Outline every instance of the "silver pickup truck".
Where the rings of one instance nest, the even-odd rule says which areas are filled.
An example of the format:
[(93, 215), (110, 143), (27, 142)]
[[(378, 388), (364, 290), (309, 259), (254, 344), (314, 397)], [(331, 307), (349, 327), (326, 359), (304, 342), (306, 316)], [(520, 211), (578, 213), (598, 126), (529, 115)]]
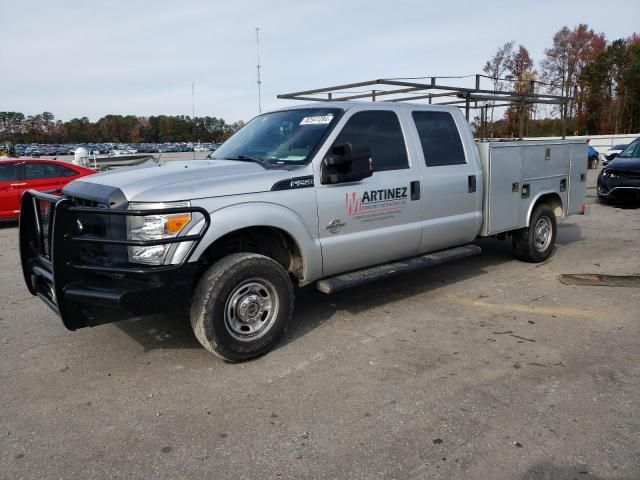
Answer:
[(70, 330), (177, 308), (188, 308), (194, 334), (206, 349), (230, 361), (240, 361), (265, 353), (273, 346), (293, 315), (294, 285), (314, 283), (325, 294), (401, 272), (426, 267), (480, 253), (480, 248), (472, 242), (479, 237), (511, 238), (516, 258), (534, 263), (546, 260), (554, 248), (557, 218), (584, 212), (587, 148), (583, 142), (475, 142), (469, 125), (456, 107), (386, 103), (329, 102), (285, 109), (258, 116), (217, 149), (211, 160), (178, 161), (100, 173), (69, 183), (60, 196), (30, 191), (22, 198), (20, 225), (20, 251), (26, 287), (54, 310)]

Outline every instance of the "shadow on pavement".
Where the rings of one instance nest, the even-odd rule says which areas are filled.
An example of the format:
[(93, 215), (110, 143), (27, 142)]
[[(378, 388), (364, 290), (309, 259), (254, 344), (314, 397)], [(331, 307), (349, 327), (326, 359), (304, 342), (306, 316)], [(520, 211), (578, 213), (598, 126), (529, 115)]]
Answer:
[[(387, 280), (382, 280), (331, 295), (325, 295), (316, 290), (315, 284), (296, 289), (296, 301), (293, 319), (286, 334), (276, 348), (294, 341), (331, 318), (337, 310), (345, 310), (355, 314), (429, 290), (433, 290), (447, 285), (486, 273), (484, 268), (513, 260), (510, 241), (501, 242), (489, 239), (484, 239), (477, 242), (483, 249), (483, 254), (421, 271), (394, 276), (392, 288)], [(134, 340), (146, 350), (163, 349), (201, 348), (192, 331), (187, 314), (183, 310), (160, 315), (155, 315), (116, 322), (114, 325)]]
[(17, 228), (19, 224), (18, 225), (18, 220), (14, 219), (8, 219), (10, 220), (0, 218), (0, 230), (5, 229), (13, 228)]
[(292, 322), (280, 346), (294, 341), (328, 320), (338, 311), (347, 311), (353, 314), (360, 313), (419, 294), (482, 275), (487, 273), (486, 268), (513, 261), (510, 240), (501, 242), (493, 239), (484, 239), (474, 242), (484, 250), (480, 255), (405, 274), (399, 274), (392, 277), (392, 281), (385, 279), (349, 289), (330, 295), (326, 295), (320, 292), (312, 285), (299, 289), (296, 293), (296, 308)]
[(613, 201), (603, 205), (610, 208), (615, 208), (623, 210), (635, 210), (639, 208), (640, 208), (640, 202), (613, 202)]
[[(347, 311), (353, 314), (362, 313), (380, 306), (485, 274), (487, 268), (507, 262), (515, 261), (512, 255), (510, 239), (503, 242), (492, 239), (481, 239), (476, 242), (483, 250), (482, 254), (420, 271), (394, 276), (391, 284), (388, 279), (349, 289), (330, 295), (323, 294), (316, 289), (314, 284), (296, 290), (296, 299), (294, 316), (287, 332), (275, 348), (291, 343), (326, 322), (338, 311)], [(162, 349), (201, 348), (194, 336), (186, 312), (182, 311), (121, 321), (113, 324), (147, 350)], [(581, 239), (579, 226), (565, 225), (559, 230), (558, 243), (564, 245)]]
[(578, 225), (574, 224), (564, 223), (562, 221), (558, 223), (558, 231), (556, 241), (557, 245), (566, 245), (582, 240), (581, 229)]
[(165, 314), (142, 317), (135, 318), (114, 323), (113, 326), (118, 328), (144, 348), (147, 351), (157, 349), (165, 349), (202, 348), (193, 334), (188, 316), (185, 311), (173, 311)]

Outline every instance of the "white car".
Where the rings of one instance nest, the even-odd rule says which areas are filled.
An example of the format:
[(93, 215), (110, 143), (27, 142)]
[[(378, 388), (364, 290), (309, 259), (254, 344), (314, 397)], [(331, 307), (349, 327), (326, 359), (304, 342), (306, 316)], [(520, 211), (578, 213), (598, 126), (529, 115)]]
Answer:
[(613, 146), (608, 150), (604, 153), (603, 165), (607, 165), (610, 162), (622, 152), (628, 145), (629, 144), (619, 144)]

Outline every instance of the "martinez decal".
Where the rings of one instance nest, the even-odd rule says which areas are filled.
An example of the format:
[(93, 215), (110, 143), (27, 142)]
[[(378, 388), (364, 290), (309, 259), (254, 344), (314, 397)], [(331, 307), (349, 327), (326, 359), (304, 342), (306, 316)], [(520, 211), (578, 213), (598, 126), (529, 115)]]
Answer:
[(404, 208), (407, 206), (408, 196), (408, 187), (397, 187), (377, 190), (369, 190), (362, 192), (353, 192), (345, 193), (345, 206), (346, 214), (350, 216), (355, 220), (360, 220), (362, 223), (387, 219), (392, 218)]

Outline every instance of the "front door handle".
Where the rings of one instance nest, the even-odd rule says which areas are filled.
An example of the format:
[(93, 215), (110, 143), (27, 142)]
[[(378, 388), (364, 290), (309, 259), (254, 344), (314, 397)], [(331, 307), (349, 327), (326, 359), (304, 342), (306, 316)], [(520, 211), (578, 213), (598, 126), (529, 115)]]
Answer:
[(412, 201), (419, 200), (420, 198), (420, 181), (412, 181), (410, 185), (411, 195), (411, 199)]

